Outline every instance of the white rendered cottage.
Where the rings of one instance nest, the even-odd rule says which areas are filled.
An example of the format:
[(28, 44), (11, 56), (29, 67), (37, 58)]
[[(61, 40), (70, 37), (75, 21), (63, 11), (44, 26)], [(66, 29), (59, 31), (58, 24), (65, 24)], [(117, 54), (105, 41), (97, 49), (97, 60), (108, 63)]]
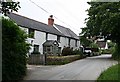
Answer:
[(57, 41), (59, 45), (59, 47), (61, 50), (61, 52), (63, 48), (66, 47), (72, 47), (74, 49), (78, 49), (80, 47), (80, 43), (79, 38), (75, 33), (68, 28), (55, 24), (54, 25), (54, 20), (51, 15), (49, 19), (48, 17), (48, 25), (38, 21), (36, 21), (32, 19), (16, 14), (12, 13), (11, 13), (8, 15), (11, 20), (15, 21), (20, 28), (24, 30), (27, 34), (31, 34), (32, 33), (31, 37), (30, 37), (26, 40), (31, 44), (32, 44), (31, 48), (29, 52), (30, 53), (34, 52), (32, 51), (37, 51), (41, 53), (42, 55), (44, 51), (43, 48), (43, 44), (47, 41)]

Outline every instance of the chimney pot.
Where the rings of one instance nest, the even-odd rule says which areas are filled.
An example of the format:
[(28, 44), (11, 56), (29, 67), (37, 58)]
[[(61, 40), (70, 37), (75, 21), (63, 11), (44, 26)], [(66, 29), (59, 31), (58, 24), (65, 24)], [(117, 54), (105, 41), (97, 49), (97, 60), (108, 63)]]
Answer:
[(51, 16), (48, 18), (48, 24), (49, 26), (53, 26), (54, 22), (53, 15), (49, 15)]

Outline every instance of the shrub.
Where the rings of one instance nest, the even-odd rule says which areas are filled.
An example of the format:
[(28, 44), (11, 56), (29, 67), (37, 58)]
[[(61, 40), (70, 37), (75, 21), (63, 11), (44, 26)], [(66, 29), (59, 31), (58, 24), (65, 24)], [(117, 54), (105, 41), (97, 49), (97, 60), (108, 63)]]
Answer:
[(73, 52), (73, 48), (68, 47), (64, 47), (66, 48), (63, 48), (62, 53), (63, 56), (71, 55), (75, 54)]
[(115, 59), (120, 60), (120, 45), (116, 44), (115, 47), (115, 49), (112, 55), (112, 58)]
[(72, 62), (81, 58), (81, 56), (79, 55), (71, 55), (69, 56), (48, 56), (47, 59), (47, 65), (62, 65)]
[(27, 59), (26, 60), (27, 55), (26, 55), (29, 49), (29, 44), (26, 43), (26, 40), (27, 36), (24, 31), (21, 30), (14, 22), (9, 19), (6, 19), (2, 17), (2, 19), (0, 19), (1, 22), (2, 20), (2, 80), (19, 80), (23, 77), (22, 76), (26, 74), (26, 61)]
[(80, 54), (80, 50), (79, 49), (75, 49), (73, 52), (74, 55), (79, 54)]
[(110, 49), (105, 49), (100, 51), (102, 51), (102, 54), (111, 54), (111, 53)]
[(83, 50), (77, 49), (76, 48), (73, 52), (73, 55), (80, 55), (81, 58), (83, 58), (83, 54), (84, 55), (82, 51)]
[(95, 43), (91, 43), (90, 46), (92, 48), (99, 48), (98, 44)]

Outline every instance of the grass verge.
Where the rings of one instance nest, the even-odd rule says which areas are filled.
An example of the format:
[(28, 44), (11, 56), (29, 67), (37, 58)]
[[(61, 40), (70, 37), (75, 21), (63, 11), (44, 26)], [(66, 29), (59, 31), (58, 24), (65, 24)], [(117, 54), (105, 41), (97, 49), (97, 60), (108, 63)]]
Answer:
[(118, 65), (115, 65), (109, 68), (102, 73), (101, 74), (97, 80), (96, 82), (101, 82), (105, 81), (114, 82), (120, 82), (120, 64), (116, 64)]

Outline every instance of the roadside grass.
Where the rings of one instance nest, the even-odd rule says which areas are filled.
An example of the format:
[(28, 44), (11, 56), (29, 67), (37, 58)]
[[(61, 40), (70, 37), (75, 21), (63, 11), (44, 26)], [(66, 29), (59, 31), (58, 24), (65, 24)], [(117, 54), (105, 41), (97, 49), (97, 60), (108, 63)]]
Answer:
[(101, 74), (98, 78), (96, 82), (102, 82), (107, 81), (112, 82), (110, 81), (115, 82), (120, 82), (120, 64), (116, 64), (118, 65), (115, 65), (109, 68), (102, 73)]

